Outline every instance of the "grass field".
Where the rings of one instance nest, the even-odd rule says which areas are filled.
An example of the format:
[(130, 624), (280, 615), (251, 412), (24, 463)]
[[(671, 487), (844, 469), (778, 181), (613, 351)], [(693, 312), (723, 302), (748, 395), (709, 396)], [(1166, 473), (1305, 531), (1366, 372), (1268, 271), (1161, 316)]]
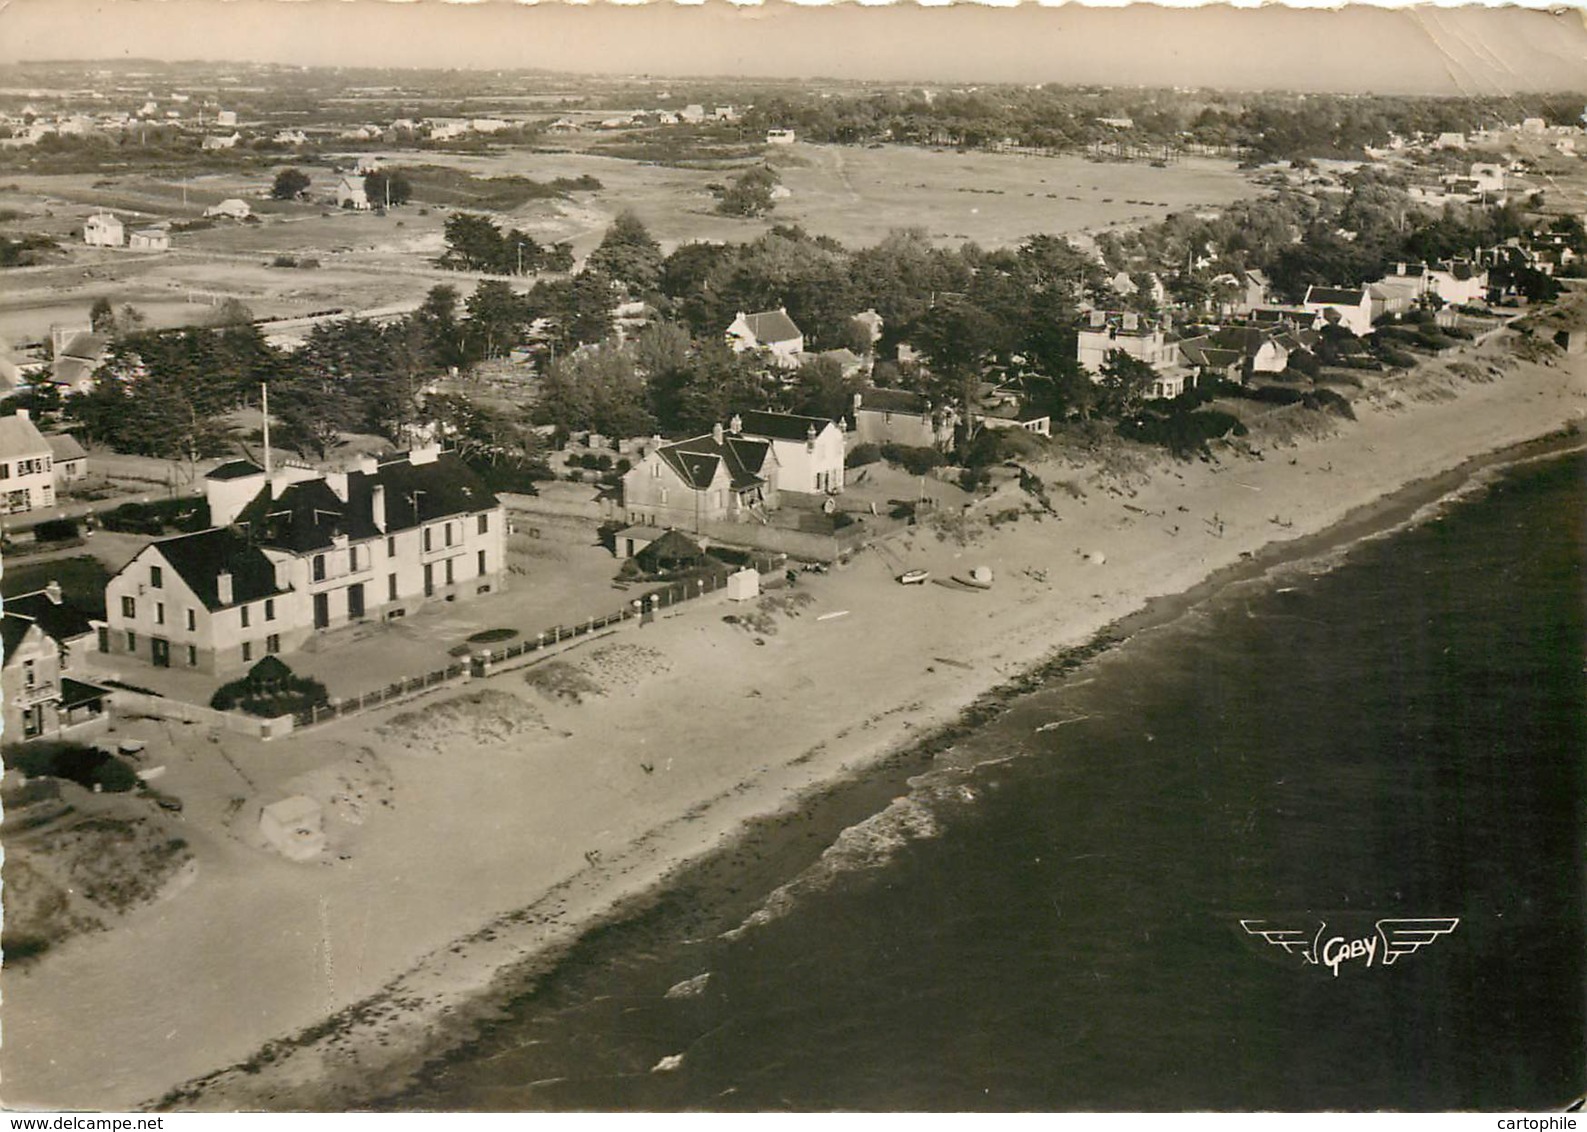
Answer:
[[(797, 145), (770, 152), (790, 193), (766, 219), (744, 220), (717, 215), (709, 185), (729, 179), (732, 170), (680, 168), (627, 160), (592, 152), (513, 149), (490, 155), (376, 151), (388, 166), (432, 167), (427, 180), (446, 183), (442, 167), (481, 178), (597, 178), (603, 189), (529, 201), (495, 215), (546, 244), (568, 240), (580, 258), (594, 248), (617, 213), (632, 209), (667, 250), (689, 241), (747, 241), (777, 224), (796, 224), (854, 247), (875, 243), (897, 227), (920, 227), (940, 243), (1007, 246), (1039, 231), (1071, 235), (1160, 219), (1174, 209), (1220, 205), (1253, 193), (1249, 181), (1229, 163), (1194, 159), (1160, 169), (1143, 164), (1104, 164), (1073, 156), (1049, 158), (889, 146), (873, 148)], [(178, 180), (131, 172), (120, 175), (16, 175), (0, 188), (0, 207), (21, 215), (0, 226), (0, 233), (47, 232), (71, 249), (64, 264), (8, 272), (0, 299), (0, 333), (13, 340), (38, 338), (55, 322), (84, 319), (95, 297), (137, 305), (159, 326), (203, 323), (214, 301), (237, 296), (259, 317), (301, 315), (331, 307), (361, 310), (417, 302), (435, 283), (451, 278), (466, 292), (474, 280), (437, 272), (431, 261), (443, 250), (446, 207), (413, 204), (382, 216), (311, 204), (262, 200), (268, 179), (260, 174), (223, 173)], [(97, 208), (112, 207), (133, 223), (198, 219), (207, 205), (229, 197), (245, 198), (262, 218), (259, 224), (229, 222), (173, 236), (174, 252), (157, 256), (86, 248), (72, 235)], [(265, 267), (277, 254), (315, 257), (323, 265), (315, 271)], [(310, 168), (314, 192), (328, 189), (334, 178), (327, 169)], [(511, 181), (503, 183), (503, 201), (524, 196)], [(460, 178), (451, 187), (482, 188)]]

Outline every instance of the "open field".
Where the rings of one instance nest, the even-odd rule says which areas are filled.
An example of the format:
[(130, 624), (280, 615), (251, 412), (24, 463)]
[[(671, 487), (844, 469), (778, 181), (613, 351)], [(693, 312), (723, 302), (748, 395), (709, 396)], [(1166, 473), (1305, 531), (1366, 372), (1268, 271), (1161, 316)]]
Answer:
[[(212, 302), (237, 296), (259, 317), (300, 315), (331, 307), (362, 310), (416, 302), (436, 283), (449, 280), (470, 291), (475, 277), (434, 269), (432, 261), (444, 249), (445, 206), (425, 207), (421, 199), (386, 216), (337, 210), (326, 205), (262, 200), (266, 178), (239, 172), (177, 180), (131, 172), (108, 178), (96, 174), (13, 176), (0, 189), (0, 206), (21, 216), (0, 226), (0, 234), (51, 233), (71, 250), (60, 265), (12, 271), (0, 300), (0, 333), (16, 341), (38, 338), (55, 322), (84, 318), (95, 297), (136, 305), (156, 327), (202, 323)], [(972, 240), (990, 248), (1015, 243), (1035, 232), (1071, 234), (1156, 220), (1176, 209), (1224, 204), (1252, 193), (1250, 182), (1229, 163), (1196, 159), (1165, 167), (1094, 162), (1074, 156), (1048, 158), (890, 146), (874, 148), (796, 145), (772, 153), (790, 193), (768, 218), (745, 220), (717, 215), (709, 185), (731, 177), (731, 170), (691, 169), (642, 163), (593, 153), (510, 150), (486, 156), (375, 150), (391, 166), (439, 165), (483, 177), (523, 176), (542, 182), (593, 175), (603, 189), (532, 201), (496, 216), (544, 243), (570, 242), (579, 257), (589, 254), (619, 212), (636, 211), (666, 251), (689, 241), (748, 241), (777, 224), (797, 224), (855, 247), (875, 243), (895, 228), (919, 226), (945, 245)], [(230, 196), (247, 200), (262, 219), (259, 224), (222, 221), (210, 228), (173, 234), (173, 252), (150, 254), (86, 248), (73, 235), (92, 212), (108, 206), (135, 223), (199, 219), (207, 206)], [(277, 269), (263, 266), (278, 253), (317, 258), (319, 270)], [(334, 183), (330, 170), (309, 166), (315, 193)]]

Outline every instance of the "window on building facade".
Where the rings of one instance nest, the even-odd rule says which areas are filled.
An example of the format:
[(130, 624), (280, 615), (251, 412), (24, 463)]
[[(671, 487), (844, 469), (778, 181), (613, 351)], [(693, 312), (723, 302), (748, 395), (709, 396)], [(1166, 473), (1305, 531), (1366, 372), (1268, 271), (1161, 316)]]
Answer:
[(241, 626), (245, 628), (250, 627), (250, 608), (246, 605), (240, 606)]
[(163, 588), (163, 571), (161, 567), (157, 566), (150, 566), (150, 585), (154, 588)]
[(388, 558), (396, 556), (396, 536), (388, 536), (387, 540), (387, 550)]
[(157, 602), (155, 605), (155, 620), (156, 624), (165, 624), (165, 607), (163, 602)]
[(136, 617), (136, 603), (134, 598), (130, 596), (123, 596), (121, 600), (121, 613), (124, 618), (132, 619)]
[(489, 523), (489, 516), (486, 514), (479, 514), (477, 521), (477, 533), (483, 535), (488, 533)]
[(454, 565), (455, 559), (448, 558), (445, 562), (445, 580), (448, 585), (454, 583)]
[(350, 572), (357, 572), (359, 568), (359, 552), (357, 546), (351, 546), (349, 549), (349, 568)]
[(190, 608), (186, 610), (186, 627), (188, 631), (196, 631), (196, 611)]
[(5, 480), (11, 478), (11, 466), (10, 462), (0, 462), (0, 480)]
[(312, 561), (312, 580), (316, 582), (325, 580), (326, 574), (326, 560), (324, 554), (315, 555)]
[(265, 600), (264, 607), (264, 616), (266, 621), (273, 621), (275, 618), (275, 603), (273, 598)]
[(482, 576), (487, 573), (486, 564), (486, 550), (480, 550), (477, 552), (478, 566), (478, 574)]
[(189, 667), (197, 667), (198, 663), (198, 651), (195, 645), (187, 645), (187, 662)]
[(275, 654), (280, 652), (280, 639), (279, 635), (273, 634), (266, 638), (267, 653)]
[(448, 547), (452, 546), (454, 541), (453, 535), (454, 533), (454, 526), (452, 522), (448, 522), (443, 525), (444, 529), (444, 545)]
[(388, 600), (393, 601), (397, 600), (398, 592), (398, 577), (395, 573), (388, 575)]
[(126, 646), (129, 653), (135, 652), (137, 640), (135, 631), (126, 631)]
[(423, 550), (428, 553), (432, 548), (432, 528), (424, 528), (422, 535)]
[(249, 662), (252, 658), (252, 642), (243, 642), (241, 646), (241, 657), (244, 662)]

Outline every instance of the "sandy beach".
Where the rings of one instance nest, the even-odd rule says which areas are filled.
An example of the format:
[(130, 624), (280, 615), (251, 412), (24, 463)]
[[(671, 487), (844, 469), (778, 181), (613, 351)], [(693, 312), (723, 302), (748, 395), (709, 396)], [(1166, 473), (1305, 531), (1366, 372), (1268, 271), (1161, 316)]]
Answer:
[[(1499, 337), (1465, 359), (1494, 363), (1497, 378), (1435, 389), (1392, 378), (1332, 435), (1206, 462), (1163, 462), (1148, 476), (1100, 476), (1087, 467), (1042, 466), (1054, 510), (1045, 514), (1014, 484), (949, 523), (915, 527), (836, 570), (764, 599), (757, 616), (716, 596), (690, 603), (654, 624), (600, 635), (553, 659), (269, 744), (171, 732), (173, 775), (234, 806), (191, 807), (183, 819), (198, 865), (160, 899), (128, 913), (112, 930), (77, 936), (29, 967), (4, 971), (3, 1102), (11, 1108), (337, 1109), (398, 1086), (404, 1073), (462, 1033), (505, 970), (549, 959), (600, 917), (663, 882), (678, 865), (729, 843), (750, 819), (798, 808), (800, 800), (949, 724), (982, 694), (1164, 596), (1182, 593), (1274, 546), (1350, 525), (1372, 530), (1374, 505), (1413, 484), (1434, 498), (1454, 485), (1438, 478), (1476, 458), (1550, 434), (1587, 416), (1587, 358), (1512, 364)], [(330, 847), (319, 861), (297, 864), (264, 850), (249, 819), (263, 802), (301, 792), (325, 803)], [(982, 564), (995, 572), (992, 590), (895, 584), (899, 569), (920, 566), (943, 580)], [(1017, 521), (987, 521), (1016, 505), (1026, 511)]]

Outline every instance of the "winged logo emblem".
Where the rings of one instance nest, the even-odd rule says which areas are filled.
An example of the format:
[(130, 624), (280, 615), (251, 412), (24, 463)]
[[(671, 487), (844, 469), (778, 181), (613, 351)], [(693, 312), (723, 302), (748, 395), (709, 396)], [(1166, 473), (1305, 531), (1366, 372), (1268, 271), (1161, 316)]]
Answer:
[(1376, 921), (1376, 934), (1352, 939), (1337, 935), (1324, 939), (1327, 923), (1319, 920), (1315, 931), (1291, 924), (1261, 919), (1242, 919), (1239, 924), (1248, 934), (1256, 936), (1292, 955), (1299, 955), (1306, 964), (1327, 966), (1337, 978), (1341, 964), (1356, 960), (1365, 960), (1364, 966), (1388, 966), (1453, 932), (1461, 921), (1455, 917), (1425, 917), (1421, 918), (1387, 918)]

